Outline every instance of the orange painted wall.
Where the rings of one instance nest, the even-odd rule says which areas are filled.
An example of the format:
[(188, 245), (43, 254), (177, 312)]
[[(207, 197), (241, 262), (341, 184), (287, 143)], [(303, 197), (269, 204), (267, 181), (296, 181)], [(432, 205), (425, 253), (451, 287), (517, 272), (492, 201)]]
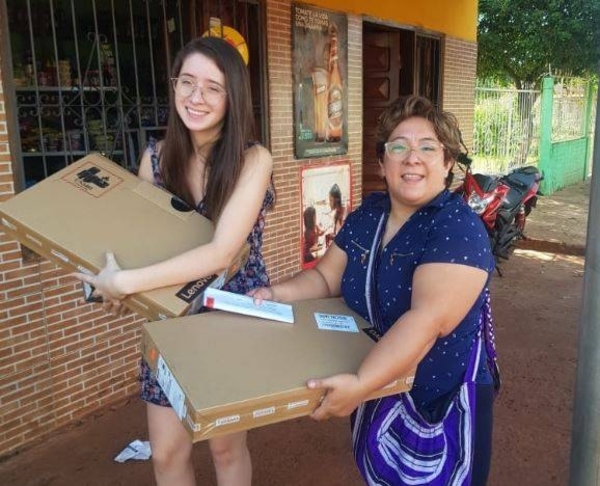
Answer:
[(470, 41), (476, 41), (477, 31), (477, 24), (478, 4), (477, 0), (434, 0), (409, 2), (405, 0), (310, 0), (305, 3), (333, 10), (394, 21), (403, 24), (444, 33), (457, 38)]

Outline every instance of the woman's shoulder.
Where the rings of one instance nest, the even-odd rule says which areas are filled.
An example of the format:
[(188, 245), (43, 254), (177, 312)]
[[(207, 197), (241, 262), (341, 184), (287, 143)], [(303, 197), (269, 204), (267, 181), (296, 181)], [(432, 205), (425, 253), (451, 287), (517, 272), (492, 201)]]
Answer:
[(483, 224), (480, 217), (473, 211), (459, 193), (450, 193), (444, 204), (440, 208), (437, 214), (437, 219), (456, 219), (463, 222), (468, 221), (477, 224)]
[(267, 156), (271, 159), (271, 155), (270, 151), (259, 142), (257, 141), (252, 141), (246, 143), (245, 150), (245, 154), (246, 156), (250, 155), (254, 155)]
[(371, 192), (368, 196), (364, 198), (359, 207), (353, 212), (358, 211), (369, 211), (378, 210), (383, 211), (388, 207), (389, 203), (389, 198), (387, 192)]
[(381, 192), (376, 192), (368, 195), (357, 208), (350, 211), (347, 215), (345, 224), (349, 222), (354, 223), (352, 222), (374, 219), (378, 221), (380, 216), (386, 209), (389, 203), (387, 193)]
[(268, 167), (270, 171), (273, 166), (273, 162), (271, 153), (268, 149), (258, 142), (252, 142), (247, 145), (244, 155), (245, 163), (252, 165), (259, 165), (262, 167)]

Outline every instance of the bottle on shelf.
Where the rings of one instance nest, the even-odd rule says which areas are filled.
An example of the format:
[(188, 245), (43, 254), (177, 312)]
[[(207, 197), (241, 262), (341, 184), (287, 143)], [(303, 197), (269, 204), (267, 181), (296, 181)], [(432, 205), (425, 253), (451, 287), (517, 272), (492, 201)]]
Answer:
[(328, 115), (327, 138), (327, 142), (337, 142), (341, 140), (343, 129), (343, 83), (339, 68), (338, 57), (338, 40), (337, 29), (335, 25), (331, 24), (329, 28), (330, 38), (330, 44), (329, 67), (328, 75), (329, 79), (328, 100)]
[(27, 87), (35, 84), (34, 71), (33, 60), (31, 50), (27, 49), (25, 53), (24, 60), (24, 72), (25, 78), (24, 83)]

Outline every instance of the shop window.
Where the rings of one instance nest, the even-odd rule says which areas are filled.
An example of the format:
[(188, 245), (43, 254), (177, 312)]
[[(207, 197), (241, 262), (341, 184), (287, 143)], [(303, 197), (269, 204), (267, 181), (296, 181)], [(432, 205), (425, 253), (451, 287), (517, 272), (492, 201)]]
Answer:
[[(92, 151), (100, 152), (131, 170), (136, 171), (140, 153), (150, 136), (160, 138), (166, 125), (168, 112), (168, 71), (173, 57), (180, 47), (192, 38), (205, 32), (215, 21), (240, 31), (249, 45), (255, 113), (259, 128), (265, 126), (264, 57), (261, 1), (257, 0), (133, 0), (127, 1), (101, 0), (6, 0), (14, 89), (20, 141), (16, 159), (21, 161), (22, 184), (27, 188)], [(256, 135), (263, 143), (266, 136), (264, 128)]]

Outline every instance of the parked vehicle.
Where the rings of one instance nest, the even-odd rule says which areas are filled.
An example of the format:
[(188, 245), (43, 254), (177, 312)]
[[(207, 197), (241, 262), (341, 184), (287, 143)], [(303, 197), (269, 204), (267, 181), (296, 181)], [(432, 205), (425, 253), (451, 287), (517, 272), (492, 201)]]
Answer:
[(540, 182), (543, 176), (535, 166), (529, 166), (518, 168), (505, 175), (499, 176), (480, 174), (473, 174), (471, 170), (471, 160), (466, 156), (462, 156), (458, 162), (465, 175), (463, 182), (455, 191), (461, 194), (470, 207), (480, 216), (487, 228), (493, 253), (496, 259), (496, 270), (501, 275), (498, 265), (500, 259), (508, 259), (512, 253), (516, 241), (525, 237), (524, 232), (527, 217), (536, 205)]

